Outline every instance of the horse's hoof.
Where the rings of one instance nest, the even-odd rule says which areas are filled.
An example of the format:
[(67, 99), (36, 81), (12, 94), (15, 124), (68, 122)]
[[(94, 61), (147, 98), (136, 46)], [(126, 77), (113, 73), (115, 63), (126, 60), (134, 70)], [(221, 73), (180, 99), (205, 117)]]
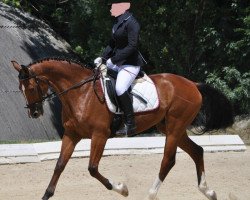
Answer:
[(216, 191), (210, 190), (209, 190), (206, 195), (209, 200), (217, 200), (217, 196), (215, 192)]
[(42, 196), (42, 200), (47, 200), (54, 195), (54, 192), (52, 192), (47, 189), (43, 197)]
[(122, 183), (119, 183), (118, 186), (122, 188), (121, 189), (120, 192), (121, 190), (121, 195), (124, 195), (122, 196), (127, 197), (129, 194), (128, 188), (127, 188), (126, 184)]
[(154, 190), (150, 190), (149, 193), (148, 198), (147, 196), (146, 200), (160, 200), (155, 196), (157, 196), (157, 192)]
[(199, 188), (200, 192), (201, 192), (210, 200), (217, 200), (217, 196), (214, 190), (207, 189), (201, 188)]
[(130, 194), (129, 193), (128, 189), (126, 185), (127, 184), (121, 183), (116, 184), (110, 181), (110, 183), (111, 183), (113, 188), (112, 189), (118, 193), (124, 196), (125, 197), (126, 197)]

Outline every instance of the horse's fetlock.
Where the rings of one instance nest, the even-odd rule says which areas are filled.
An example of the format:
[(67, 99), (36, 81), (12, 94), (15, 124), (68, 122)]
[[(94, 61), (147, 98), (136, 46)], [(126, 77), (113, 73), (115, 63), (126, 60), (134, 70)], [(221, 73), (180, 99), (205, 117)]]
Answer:
[(105, 186), (108, 190), (112, 190), (113, 188), (113, 186), (111, 182), (107, 179), (106, 181), (107, 181), (105, 185)]
[(47, 200), (54, 195), (54, 190), (48, 189), (45, 191), (45, 193), (42, 199), (43, 200)]
[(89, 172), (92, 177), (95, 177), (98, 171), (98, 166), (89, 166), (88, 169)]
[(54, 190), (47, 189), (46, 192), (46, 194), (50, 197), (52, 197), (54, 194)]

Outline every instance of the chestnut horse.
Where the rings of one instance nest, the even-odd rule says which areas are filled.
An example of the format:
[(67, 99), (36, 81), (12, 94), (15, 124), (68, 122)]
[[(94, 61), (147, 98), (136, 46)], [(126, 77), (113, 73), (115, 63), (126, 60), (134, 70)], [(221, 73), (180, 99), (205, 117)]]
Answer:
[[(47, 58), (25, 66), (12, 61), (13, 66), (19, 73), (19, 87), (23, 94), (26, 100), (28, 110), (31, 117), (36, 118), (43, 114), (43, 108), (42, 103), (48, 96), (47, 91), (50, 86), (60, 98), (62, 105), (62, 121), (65, 131), (62, 140), (61, 152), (52, 177), (50, 182), (42, 199), (47, 200), (53, 196), (59, 178), (72, 154), (77, 143), (83, 138), (91, 138), (91, 149), (88, 169), (90, 174), (104, 185), (109, 190), (113, 190), (125, 196), (128, 196), (128, 190), (125, 184), (121, 183), (116, 183), (104, 177), (98, 170), (98, 166), (104, 150), (107, 141), (111, 135), (110, 127), (114, 116), (108, 109), (106, 105), (101, 99), (100, 93), (95, 90), (95, 83), (99, 84), (98, 77), (96, 71), (85, 67), (79, 63), (64, 59), (52, 58)], [(175, 163), (176, 151), (178, 146), (189, 154), (196, 166), (198, 182), (198, 188), (209, 200), (217, 200), (216, 194), (213, 190), (209, 189), (206, 183), (203, 156), (203, 148), (192, 141), (187, 135), (186, 129), (195, 119), (203, 117), (202, 123), (205, 131), (227, 127), (233, 123), (232, 110), (231, 104), (222, 93), (205, 84), (197, 84), (183, 77), (172, 74), (164, 74), (156, 74), (150, 76), (157, 88), (160, 103), (159, 107), (156, 111), (138, 114), (135, 118), (137, 127), (136, 133), (139, 133), (155, 125), (157, 129), (166, 135), (166, 140), (163, 157), (161, 164), (159, 173), (155, 181), (149, 191), (147, 198), (149, 200), (155, 200), (160, 186)], [(202, 115), (197, 113), (202, 110)]]

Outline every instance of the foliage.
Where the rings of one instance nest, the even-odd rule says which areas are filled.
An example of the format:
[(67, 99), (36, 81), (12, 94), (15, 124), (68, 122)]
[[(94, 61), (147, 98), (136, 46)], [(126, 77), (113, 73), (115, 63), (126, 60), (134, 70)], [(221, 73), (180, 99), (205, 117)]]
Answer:
[(208, 74), (208, 79), (207, 77), (206, 82), (212, 85), (216, 88), (222, 91), (233, 103), (237, 113), (242, 113), (246, 112), (250, 110), (250, 72), (247, 72), (243, 73), (243, 74), (236, 69), (232, 67), (226, 67), (220, 72), (216, 71), (212, 73)]
[[(250, 4), (245, 0), (184, 0), (175, 1), (167, 0), (131, 0), (132, 4), (132, 11), (136, 16), (141, 25), (140, 44), (140, 50), (148, 62), (148, 66), (144, 67), (144, 70), (149, 73), (154, 73), (165, 72), (176, 73), (198, 82), (206, 80), (210, 83), (216, 86), (219, 84), (221, 89), (237, 104), (237, 112), (249, 112), (249, 98), (245, 98), (246, 86), (249, 82), (250, 45)], [(87, 62), (92, 62), (95, 57), (99, 56), (110, 38), (113, 20), (109, 13), (109, 9), (104, 0), (52, 0), (48, 1), (44, 0), (40, 1), (32, 0), (2, 0), (4, 2), (35, 15), (50, 24), (52, 28), (71, 44), (72, 48)]]
[(20, 8), (20, 0), (3, 0), (4, 3), (11, 5), (15, 7)]

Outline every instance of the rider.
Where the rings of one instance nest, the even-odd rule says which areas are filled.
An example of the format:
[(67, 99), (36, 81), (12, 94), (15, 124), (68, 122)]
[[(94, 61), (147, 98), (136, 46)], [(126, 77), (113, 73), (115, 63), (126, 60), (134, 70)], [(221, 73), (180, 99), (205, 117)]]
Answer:
[(140, 26), (138, 22), (130, 11), (130, 2), (125, 0), (119, 1), (109, 1), (109, 4), (111, 4), (111, 16), (114, 16), (116, 19), (112, 29), (112, 37), (109, 44), (103, 52), (102, 59), (106, 61), (107, 68), (113, 70), (117, 72), (116, 87), (115, 87), (118, 98), (119, 104), (124, 113), (124, 121), (126, 125), (126, 132), (128, 136), (135, 134), (136, 125), (135, 124), (134, 115), (131, 97), (128, 92), (130, 86), (138, 74), (141, 66), (145, 64), (145, 61), (141, 54), (137, 49), (139, 36)]

